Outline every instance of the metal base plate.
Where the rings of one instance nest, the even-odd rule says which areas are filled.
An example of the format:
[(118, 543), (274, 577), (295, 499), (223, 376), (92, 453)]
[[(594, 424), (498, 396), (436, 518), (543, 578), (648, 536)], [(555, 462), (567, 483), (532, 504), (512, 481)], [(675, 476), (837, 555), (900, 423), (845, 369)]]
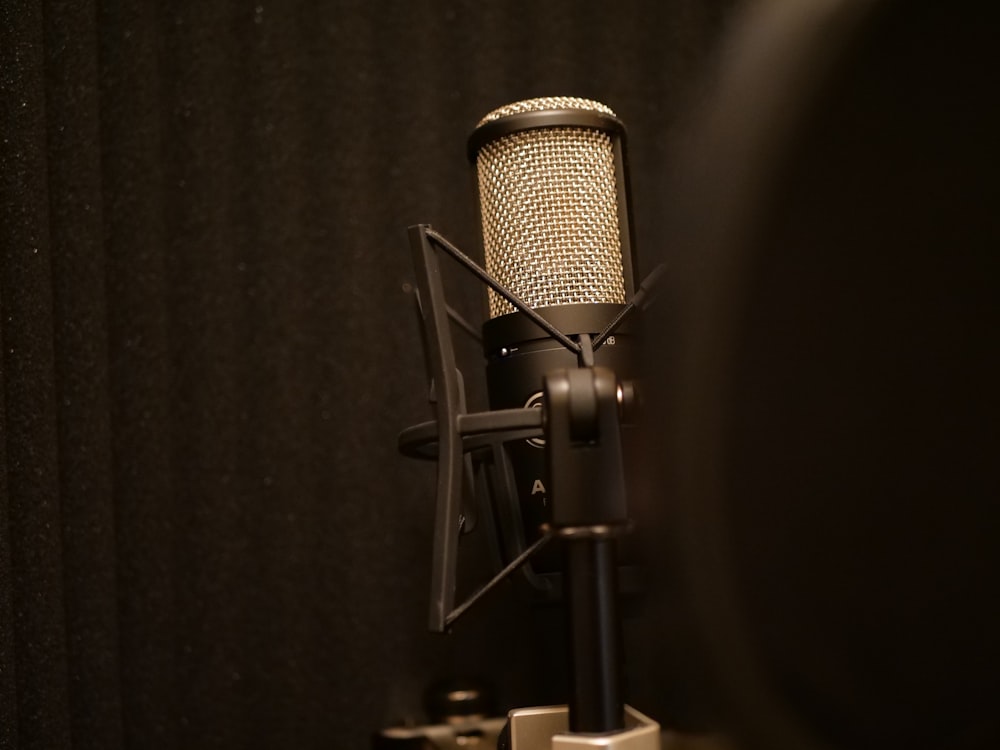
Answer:
[(589, 734), (569, 733), (568, 728), (568, 706), (551, 706), (516, 709), (509, 712), (511, 750), (570, 750), (600, 748), (611, 750), (660, 750), (660, 728), (658, 723), (629, 706), (625, 707), (626, 729), (610, 734)]

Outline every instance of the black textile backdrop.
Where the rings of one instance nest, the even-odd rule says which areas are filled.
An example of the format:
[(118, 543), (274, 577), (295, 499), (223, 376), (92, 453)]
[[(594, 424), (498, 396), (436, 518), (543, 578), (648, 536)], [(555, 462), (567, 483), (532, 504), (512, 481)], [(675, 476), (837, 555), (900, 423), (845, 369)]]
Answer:
[(542, 2), (282, 3), (215, 0), (182, 4), (6, 1), (0, 10), (0, 248), (0, 341), (0, 748), (365, 747), (369, 733), (395, 720), (420, 718), (419, 693), (431, 677), (477, 671), (498, 681), (502, 704), (546, 699), (549, 680), (523, 634), (525, 614), (497, 597), (448, 638), (425, 633), (434, 471), (397, 456), (396, 434), (426, 415), (422, 354), (413, 313), (405, 226), (426, 220), (469, 248), (476, 244), (473, 191), (463, 145), (476, 120), (495, 106), (535, 95), (568, 94), (597, 98), (613, 106), (629, 126), (639, 247), (655, 245), (660, 155), (688, 90), (725, 22), (729, 3), (686, 0), (615, 3)]

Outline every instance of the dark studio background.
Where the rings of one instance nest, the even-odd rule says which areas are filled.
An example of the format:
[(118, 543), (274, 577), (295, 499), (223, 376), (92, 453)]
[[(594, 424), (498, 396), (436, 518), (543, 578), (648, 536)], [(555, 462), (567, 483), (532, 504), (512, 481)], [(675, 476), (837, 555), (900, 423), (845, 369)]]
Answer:
[(553, 700), (542, 647), (530, 645), (531, 616), (498, 595), (448, 637), (425, 633), (434, 471), (397, 455), (398, 430), (426, 417), (424, 366), (408, 285), (412, 278), (405, 226), (429, 221), (465, 247), (476, 247), (475, 200), (464, 148), (478, 118), (496, 106), (532, 96), (569, 93), (612, 105), (629, 127), (639, 250), (659, 243), (658, 204), (665, 142), (731, 13), (729, 0), (623, 2), (259, 2), (119, 3), (3, 0), (0, 10), (0, 338), (2, 345), (0, 472), (0, 748), (364, 748), (370, 732), (401, 719), (421, 720), (420, 692), (433, 677), (473, 672), (496, 680), (503, 705)]
[[(576, 95), (607, 102), (627, 124), (640, 268), (669, 261), (643, 353), (651, 377), (633, 508), (652, 586), (625, 622), (629, 701), (673, 728), (726, 727), (748, 748), (993, 750), (1000, 742), (996, 697), (1000, 660), (997, 309), (1000, 106), (995, 95), (996, 43), (983, 15), (907, 0), (762, 3), (745, 25), (741, 0), (347, 3), (196, 2), (167, 4), (0, 0), (0, 749), (368, 747), (370, 733), (398, 721), (422, 722), (421, 692), (433, 679), (473, 673), (495, 681), (501, 708), (565, 700), (559, 612), (532, 606), (510, 586), (494, 594), (445, 637), (426, 632), (434, 469), (397, 454), (398, 431), (429, 416), (406, 226), (427, 221), (467, 250), (478, 246), (473, 183), (464, 143), (476, 120), (495, 107), (534, 95)], [(481, 306), (481, 289), (456, 275), (453, 302), (467, 312)], [(471, 545), (463, 586), (486, 574), (484, 548)]]

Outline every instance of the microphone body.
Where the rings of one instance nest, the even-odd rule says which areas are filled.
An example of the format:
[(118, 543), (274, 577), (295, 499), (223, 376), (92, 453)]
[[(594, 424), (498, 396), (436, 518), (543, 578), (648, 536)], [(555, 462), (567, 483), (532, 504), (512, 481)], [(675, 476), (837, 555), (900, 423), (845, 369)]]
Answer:
[[(610, 109), (597, 102), (569, 97), (551, 97), (524, 101), (502, 107), (483, 118), (469, 139), (469, 156), (476, 166), (486, 271), (572, 339), (584, 333), (595, 337), (615, 318), (633, 292), (632, 224), (629, 205), (624, 126)], [(482, 328), (490, 409), (542, 407), (542, 380), (548, 372), (580, 366), (577, 357), (492, 289), (488, 293), (489, 318)], [(551, 519), (546, 478), (544, 440), (537, 438), (507, 444), (527, 544), (540, 537), (540, 527)], [(621, 378), (633, 378), (634, 329), (626, 322), (594, 352), (593, 364), (610, 368)], [(533, 559), (535, 573), (553, 573), (562, 567), (556, 550), (549, 548)]]

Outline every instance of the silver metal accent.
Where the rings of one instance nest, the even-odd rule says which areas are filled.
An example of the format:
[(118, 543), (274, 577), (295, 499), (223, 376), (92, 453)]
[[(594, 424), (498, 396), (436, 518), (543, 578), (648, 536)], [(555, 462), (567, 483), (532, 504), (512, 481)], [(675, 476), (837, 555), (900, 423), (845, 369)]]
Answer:
[(609, 750), (660, 750), (660, 728), (658, 723), (629, 706), (625, 706), (625, 730), (611, 734), (574, 734), (568, 732), (568, 710), (566, 706), (552, 706), (515, 709), (509, 713), (511, 746), (512, 750), (575, 750), (602, 748)]
[[(486, 268), (495, 278), (534, 308), (579, 303), (625, 303), (625, 291), (618, 209), (619, 195), (612, 137), (601, 130), (576, 127), (547, 127), (509, 133), (481, 146), (476, 159)], [(570, 97), (546, 97), (509, 104), (486, 115), (480, 125), (514, 114), (550, 110), (581, 110), (615, 115), (609, 107), (594, 101)], [(488, 295), (491, 318), (515, 311), (515, 307), (491, 290)]]
[(542, 524), (541, 529), (546, 533), (551, 533), (557, 537), (565, 539), (603, 539), (620, 537), (632, 531), (632, 521), (627, 521), (622, 523), (608, 524), (598, 524), (554, 527), (549, 524)]

